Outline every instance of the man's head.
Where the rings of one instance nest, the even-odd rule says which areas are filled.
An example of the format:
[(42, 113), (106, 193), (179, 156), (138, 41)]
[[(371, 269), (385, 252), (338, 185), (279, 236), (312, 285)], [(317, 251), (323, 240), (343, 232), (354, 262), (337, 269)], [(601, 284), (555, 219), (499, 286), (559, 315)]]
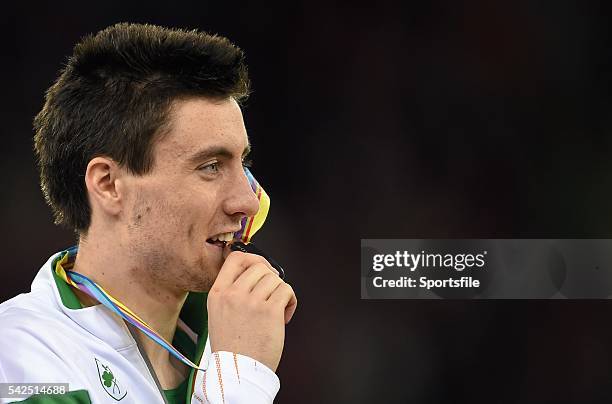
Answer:
[(238, 230), (241, 217), (254, 215), (259, 207), (242, 168), (242, 161), (249, 146), (238, 102), (248, 95), (249, 84), (243, 54), (225, 38), (192, 31), (172, 30), (149, 25), (117, 24), (79, 42), (58, 80), (48, 91), (44, 107), (35, 119), (35, 148), (39, 161), (42, 189), (58, 223), (71, 227), (83, 237), (93, 231), (99, 237), (113, 237), (131, 254), (136, 272), (147, 267), (148, 274), (164, 280), (179, 276), (177, 286), (186, 290), (206, 290), (214, 279), (215, 271), (205, 270), (220, 267), (222, 260), (220, 247), (206, 242), (220, 233)]

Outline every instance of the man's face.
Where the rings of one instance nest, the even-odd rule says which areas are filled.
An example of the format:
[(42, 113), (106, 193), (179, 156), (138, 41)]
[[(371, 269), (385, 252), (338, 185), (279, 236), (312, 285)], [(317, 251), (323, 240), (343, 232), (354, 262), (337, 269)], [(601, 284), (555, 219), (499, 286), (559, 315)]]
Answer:
[(176, 102), (170, 116), (171, 128), (153, 147), (153, 168), (144, 176), (126, 175), (124, 183), (126, 198), (121, 218), (125, 231), (127, 252), (135, 266), (129, 269), (140, 277), (145, 276), (156, 282), (180, 291), (208, 291), (216, 277), (223, 262), (221, 242), (211, 243), (211, 239), (229, 237), (240, 228), (240, 220), (245, 216), (253, 216), (260, 207), (243, 170), (242, 161), (250, 148), (240, 108), (233, 99), (221, 101), (198, 98)]

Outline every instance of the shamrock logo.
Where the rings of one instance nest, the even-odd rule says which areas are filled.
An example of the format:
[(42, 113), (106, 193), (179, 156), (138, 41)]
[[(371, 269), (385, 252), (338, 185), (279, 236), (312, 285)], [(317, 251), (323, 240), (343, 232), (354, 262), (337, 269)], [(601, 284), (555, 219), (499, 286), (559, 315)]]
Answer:
[(109, 366), (103, 363), (95, 357), (95, 360), (101, 384), (105, 391), (114, 399), (118, 401), (122, 399), (127, 395), (127, 391), (123, 387)]
[(114, 379), (114, 377), (111, 371), (109, 370), (105, 370), (102, 375), (103, 380), (104, 380), (103, 384), (107, 387), (111, 387)]

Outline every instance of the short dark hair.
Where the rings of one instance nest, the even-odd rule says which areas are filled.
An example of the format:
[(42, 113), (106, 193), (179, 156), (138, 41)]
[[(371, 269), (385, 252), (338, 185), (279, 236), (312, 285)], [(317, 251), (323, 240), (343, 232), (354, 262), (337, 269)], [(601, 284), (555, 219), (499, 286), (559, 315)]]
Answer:
[(120, 23), (84, 38), (74, 47), (74, 51), (56, 82), (47, 90), (44, 106), (34, 119), (34, 145), (40, 171), (41, 188), (47, 202), (53, 210), (56, 224), (62, 224), (81, 234), (89, 229), (91, 214), (84, 179), (87, 163), (96, 156), (107, 156), (137, 175), (146, 174), (152, 167), (152, 149), (154, 142), (167, 127), (172, 101), (195, 97), (218, 99), (233, 98), (240, 103), (249, 95), (249, 81), (243, 52), (226, 38), (194, 30), (171, 29), (147, 24)]

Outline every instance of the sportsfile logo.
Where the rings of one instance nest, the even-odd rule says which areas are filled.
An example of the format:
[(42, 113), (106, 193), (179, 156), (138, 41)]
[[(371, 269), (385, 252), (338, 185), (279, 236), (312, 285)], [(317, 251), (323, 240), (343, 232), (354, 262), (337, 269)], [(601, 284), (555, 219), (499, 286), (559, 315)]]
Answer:
[(377, 240), (365, 239), (362, 243), (362, 297), (369, 298), (427, 298), (427, 296), (435, 296), (445, 298), (458, 298), (471, 297), (484, 292), (491, 278), (489, 268), (492, 262), (498, 262), (497, 255), (488, 250), (491, 245), (470, 240), (410, 240), (388, 239)]
[(469, 253), (463, 254), (454, 254), (426, 253), (425, 251), (415, 254), (405, 251), (397, 251), (393, 254), (377, 254), (373, 255), (372, 270), (379, 272), (387, 268), (404, 268), (412, 272), (420, 268), (451, 268), (457, 271), (462, 271), (466, 269), (481, 268), (486, 265), (485, 259), (487, 254), (486, 250), (476, 254)]
[(361, 299), (612, 299), (612, 239), (361, 239)]

